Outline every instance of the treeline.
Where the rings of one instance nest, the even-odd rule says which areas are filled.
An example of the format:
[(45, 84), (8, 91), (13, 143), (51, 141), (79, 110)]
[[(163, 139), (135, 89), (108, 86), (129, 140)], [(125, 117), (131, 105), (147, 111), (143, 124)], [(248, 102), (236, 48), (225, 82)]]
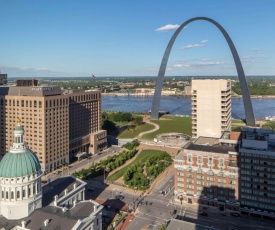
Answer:
[(129, 151), (123, 151), (117, 155), (112, 156), (108, 156), (107, 159), (102, 160), (98, 163), (93, 164), (92, 166), (87, 169), (83, 169), (79, 171), (73, 173), (72, 176), (74, 176), (80, 179), (91, 179), (98, 176), (103, 175), (105, 169), (105, 172), (110, 172), (122, 165), (128, 160), (135, 156), (137, 152), (136, 147), (138, 146), (138, 142), (134, 141), (135, 144), (131, 145), (134, 148), (129, 149)]
[[(255, 85), (249, 86), (249, 90), (251, 95), (275, 95), (275, 87), (271, 87), (265, 84), (257, 84), (259, 85)], [(240, 84), (238, 83), (237, 83), (233, 86), (232, 85), (232, 90), (239, 95), (243, 94), (241, 92)]]
[(150, 186), (151, 181), (152, 181), (160, 174), (172, 163), (172, 159), (170, 155), (166, 152), (158, 152), (147, 159), (145, 163), (139, 162), (130, 166), (124, 174), (123, 176), (124, 182), (128, 187), (140, 190), (145, 190), (149, 188)]
[(136, 115), (134, 117), (133, 114), (128, 112), (108, 112), (104, 111), (103, 113), (102, 111), (102, 129), (107, 130), (107, 133), (110, 135), (117, 135), (118, 133), (118, 129), (116, 125), (117, 122), (132, 122), (134, 126), (135, 125), (141, 125), (143, 122), (143, 118), (144, 117)]

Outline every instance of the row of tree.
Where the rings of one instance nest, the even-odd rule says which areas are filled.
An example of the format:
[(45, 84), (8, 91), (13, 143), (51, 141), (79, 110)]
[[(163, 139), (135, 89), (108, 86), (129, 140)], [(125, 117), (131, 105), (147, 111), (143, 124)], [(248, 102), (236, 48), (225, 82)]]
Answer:
[(166, 169), (172, 163), (172, 159), (170, 155), (166, 152), (159, 152), (151, 156), (146, 160), (145, 165), (140, 162), (139, 162), (130, 166), (124, 174), (123, 176), (124, 182), (128, 187), (140, 190), (144, 190), (148, 189), (152, 180), (154, 179)]
[(119, 131), (116, 125), (116, 122), (132, 122), (134, 126), (135, 125), (141, 125), (143, 122), (143, 117), (141, 116), (133, 116), (133, 114), (128, 112), (109, 112), (106, 111), (102, 112), (102, 129), (107, 130), (108, 135), (112, 135), (116, 136), (119, 132)]
[(128, 160), (135, 156), (137, 152), (136, 148), (138, 145), (138, 141), (136, 146), (136, 140), (135, 142), (134, 140), (135, 144), (131, 145), (129, 145), (133, 147), (127, 151), (125, 150), (123, 151), (117, 155), (112, 156), (108, 156), (107, 159), (102, 160), (98, 163), (93, 164), (92, 166), (87, 169), (83, 169), (72, 174), (74, 176), (81, 179), (90, 179), (98, 176), (103, 175), (104, 171), (109, 172), (113, 171), (113, 170), (122, 165)]

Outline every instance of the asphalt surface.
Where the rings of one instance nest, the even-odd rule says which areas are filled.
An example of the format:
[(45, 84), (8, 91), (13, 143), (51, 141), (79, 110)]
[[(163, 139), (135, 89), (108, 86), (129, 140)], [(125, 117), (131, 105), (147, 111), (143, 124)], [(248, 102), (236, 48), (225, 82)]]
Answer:
[(152, 194), (148, 195), (144, 200), (142, 204), (138, 206), (138, 210), (135, 217), (130, 224), (126, 228), (126, 230), (139, 230), (146, 226), (150, 229), (156, 229), (162, 225), (167, 223), (170, 219), (175, 218), (186, 221), (219, 229), (252, 230), (259, 230), (263, 229), (270, 230), (275, 230), (275, 221), (263, 220), (254, 218), (242, 217), (235, 217), (227, 213), (227, 215), (221, 215), (225, 213), (213, 207), (208, 207), (208, 216), (203, 216), (198, 214), (202, 208), (197, 205), (193, 204), (179, 203), (175, 203), (173, 197), (173, 186), (174, 180), (169, 173), (165, 180), (158, 186), (154, 189)]
[(115, 146), (111, 146), (111, 147), (103, 151), (98, 154), (91, 156), (92, 157), (82, 159), (73, 163), (68, 166), (65, 166), (68, 168), (64, 170), (58, 169), (52, 172), (47, 174), (42, 177), (42, 181), (48, 181), (48, 179), (52, 180), (59, 177), (71, 175), (73, 172), (81, 170), (83, 168), (89, 167), (90, 166), (94, 163), (98, 162), (103, 159), (105, 159), (109, 156), (115, 155), (118, 154), (121, 148), (122, 147)]

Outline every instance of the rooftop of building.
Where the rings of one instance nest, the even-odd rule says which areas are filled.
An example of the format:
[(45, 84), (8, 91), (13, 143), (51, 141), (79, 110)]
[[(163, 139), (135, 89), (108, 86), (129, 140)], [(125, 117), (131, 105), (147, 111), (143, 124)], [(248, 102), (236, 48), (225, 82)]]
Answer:
[[(68, 210), (64, 211), (59, 207), (53, 206), (49, 206), (39, 209), (35, 210), (31, 215), (25, 218), (18, 220), (8, 220), (2, 216), (0, 219), (0, 228), (11, 229), (16, 226), (22, 226), (22, 221), (25, 221), (27, 229), (56, 229), (65, 230), (72, 229), (78, 221), (90, 216), (94, 211), (95, 203), (91, 201), (83, 201), (76, 204), (76, 206)], [(50, 220), (47, 226), (43, 225), (46, 220)]]
[(43, 207), (51, 204), (54, 200), (54, 196), (56, 195), (60, 198), (65, 195), (66, 188), (69, 193), (74, 188), (74, 184), (76, 184), (76, 187), (80, 186), (81, 184), (85, 184), (86, 186), (86, 183), (74, 177), (69, 176), (67, 177), (62, 177), (55, 180), (49, 183), (48, 183), (42, 187), (43, 191), (42, 205)]
[(232, 147), (230, 146), (220, 145), (222, 146), (215, 146), (201, 145), (195, 144), (191, 144), (185, 149), (190, 150), (192, 150), (206, 152), (221, 153), (226, 154), (230, 151), (234, 151), (233, 152), (237, 151), (237, 147), (233, 146)]
[(41, 97), (58, 95), (62, 95), (62, 91), (60, 87), (61, 86), (0, 86), (0, 95), (19, 96), (34, 96)]
[[(75, 206), (69, 209), (62, 209), (62, 207), (50, 206), (50, 205), (54, 200), (55, 195), (62, 197), (66, 188), (70, 192), (73, 188), (74, 184), (80, 185), (86, 183), (80, 180), (70, 176), (66, 177), (59, 178), (53, 181), (42, 187), (43, 192), (42, 203), (43, 208), (38, 209), (33, 211), (31, 215), (25, 218), (18, 220), (8, 220), (1, 215), (0, 222), (0, 229), (11, 229), (16, 226), (22, 226), (22, 221), (25, 221), (27, 229), (58, 229), (65, 230), (72, 229), (78, 220), (82, 220), (88, 217), (94, 213), (95, 208), (97, 209), (101, 207), (97, 202), (89, 200), (78, 202)], [(44, 226), (44, 221), (49, 220), (48, 226)]]
[(240, 132), (228, 131), (224, 131), (222, 134), (221, 138), (219, 139), (224, 139), (233, 140), (240, 141), (242, 137), (242, 133)]
[(181, 229), (188, 230), (212, 230), (216, 228), (206, 226), (204, 225), (197, 224), (185, 221), (176, 219), (171, 219), (171, 220), (167, 228), (167, 230), (183, 230)]
[(200, 145), (204, 145), (211, 146), (217, 145), (219, 144), (219, 140), (218, 138), (208, 137), (201, 136), (197, 138), (194, 142), (194, 144)]

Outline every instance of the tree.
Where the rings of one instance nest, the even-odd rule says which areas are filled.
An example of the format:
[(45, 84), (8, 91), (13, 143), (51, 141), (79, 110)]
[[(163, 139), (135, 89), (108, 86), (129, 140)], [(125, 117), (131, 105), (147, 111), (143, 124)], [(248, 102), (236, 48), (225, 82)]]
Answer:
[(140, 116), (136, 116), (134, 120), (134, 123), (137, 125), (141, 125), (143, 122), (143, 117)]
[(268, 121), (261, 127), (267, 129), (271, 129), (275, 130), (275, 121)]
[(113, 122), (109, 120), (106, 120), (103, 122), (102, 129), (107, 130), (107, 133), (110, 134), (115, 134), (115, 136), (118, 132), (118, 130), (115, 124), (114, 122), (113, 124)]

